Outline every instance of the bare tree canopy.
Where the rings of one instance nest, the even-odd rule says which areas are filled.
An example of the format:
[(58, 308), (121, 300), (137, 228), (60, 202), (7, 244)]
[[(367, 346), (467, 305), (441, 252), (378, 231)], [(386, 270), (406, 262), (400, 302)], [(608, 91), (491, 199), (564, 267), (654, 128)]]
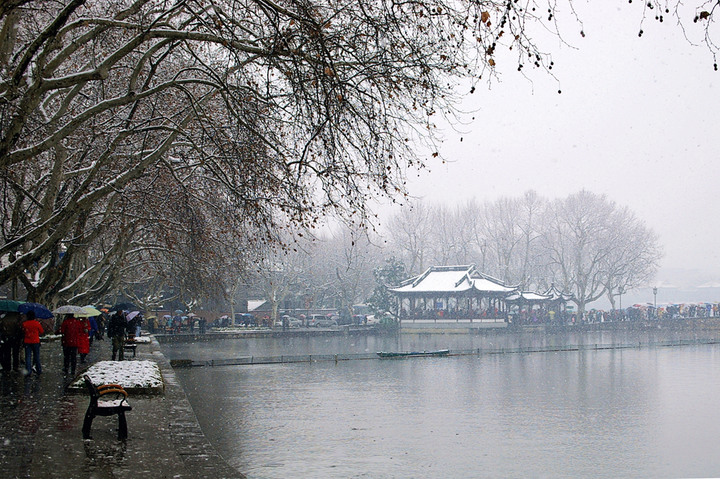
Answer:
[[(107, 260), (103, 273), (77, 263), (68, 277), (73, 257), (95, 248), (101, 258), (118, 248), (127, 252), (130, 241), (122, 237), (143, 221), (169, 223), (148, 198), (182, 188), (216, 218), (242, 217), (257, 239), (271, 240), (283, 225), (311, 226), (327, 212), (358, 216), (361, 223), (367, 217), (366, 199), (371, 195), (395, 195), (403, 192), (403, 171), (420, 163), (408, 146), (432, 133), (432, 115), (449, 113), (456, 95), (452, 78), (477, 78), (494, 64), (493, 53), (502, 44), (514, 47), (521, 63), (545, 61), (524, 32), (525, 21), (542, 20), (515, 2), (431, 1), (400, 3), (390, 1), (222, 0), (28, 0), (2, 3), (0, 10), (0, 166), (3, 195), (3, 239), (0, 249), (0, 285), (19, 278), (33, 297), (69, 297), (61, 292), (71, 278), (87, 277), (96, 293), (107, 287), (118, 274)], [(184, 225), (173, 224), (167, 226), (175, 235)], [(142, 248), (159, 246), (152, 240)], [(140, 196), (149, 200), (132, 204)]]
[(656, 234), (650, 230), (628, 208), (620, 207), (605, 197), (584, 190), (550, 203), (545, 221), (547, 230), (543, 238), (544, 247), (557, 285), (572, 294), (581, 316), (585, 310), (585, 305), (598, 299), (605, 294), (612, 295), (619, 287), (628, 288), (635, 287), (652, 278), (656, 273), (661, 253)]
[[(120, 267), (133, 260), (128, 253), (146, 264), (151, 251), (154, 262), (173, 255), (190, 221), (213, 233), (204, 242), (222, 241), (223, 233), (249, 231), (253, 241), (273, 241), (278, 230), (292, 226), (311, 227), (326, 213), (355, 216), (360, 224), (368, 218), (368, 197), (403, 195), (405, 170), (423, 165), (412, 149), (423, 142), (432, 147), (435, 116), (453, 115), (453, 103), (483, 76), (491, 78), (500, 51), (514, 55), (518, 67), (552, 68), (551, 58), (534, 44), (532, 32), (557, 30), (555, 11), (573, 12), (571, 0), (530, 1), (420, 0), (414, 2), (335, 0), (8, 0), (0, 2), (0, 182), (2, 225), (0, 286), (18, 280), (33, 300), (99, 295), (129, 276)], [(186, 215), (165, 215), (175, 194), (184, 197)], [(697, 13), (699, 22), (711, 23), (715, 1)], [(659, 1), (651, 0), (648, 5), (670, 11)]]

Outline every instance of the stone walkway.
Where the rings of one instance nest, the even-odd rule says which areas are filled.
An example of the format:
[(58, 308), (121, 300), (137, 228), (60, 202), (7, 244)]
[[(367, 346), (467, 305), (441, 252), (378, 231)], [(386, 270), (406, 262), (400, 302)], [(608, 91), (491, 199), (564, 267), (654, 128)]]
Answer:
[[(62, 376), (62, 351), (58, 341), (42, 343), (41, 352), (43, 375), (24, 377), (19, 373), (2, 373), (0, 378), (0, 475), (4, 478), (71, 478), (75, 479), (146, 478), (244, 478), (242, 474), (230, 467), (208, 442), (200, 428), (189, 402), (172, 369), (155, 342), (138, 346), (137, 359), (149, 359), (158, 363), (165, 383), (165, 394), (157, 396), (130, 396), (129, 403), (134, 409), (127, 414), (129, 437), (125, 442), (117, 440), (117, 417), (96, 417), (93, 423), (91, 440), (82, 440), (81, 426), (89, 400), (87, 396), (67, 393), (65, 387), (70, 381)], [(110, 341), (94, 342), (87, 366), (96, 361), (110, 359)], [(83, 368), (78, 364), (80, 375)]]

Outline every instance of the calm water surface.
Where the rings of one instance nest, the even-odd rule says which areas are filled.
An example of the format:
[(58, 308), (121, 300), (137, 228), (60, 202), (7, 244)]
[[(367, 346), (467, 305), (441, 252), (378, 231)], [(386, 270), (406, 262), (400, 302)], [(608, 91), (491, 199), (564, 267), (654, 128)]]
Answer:
[[(176, 370), (208, 438), (229, 463), (251, 478), (295, 478), (549, 477), (720, 477), (720, 457), (717, 440), (720, 430), (720, 346), (704, 345), (569, 352), (506, 354), (396, 360), (366, 360), (247, 366), (208, 367)], [(623, 344), (695, 337), (693, 333), (602, 333), (550, 335), (501, 334), (488, 336), (430, 335), (415, 336), (230, 340), (193, 344), (163, 345), (168, 358), (221, 359), (250, 355), (310, 354), (444, 348), (459, 349), (560, 344)]]

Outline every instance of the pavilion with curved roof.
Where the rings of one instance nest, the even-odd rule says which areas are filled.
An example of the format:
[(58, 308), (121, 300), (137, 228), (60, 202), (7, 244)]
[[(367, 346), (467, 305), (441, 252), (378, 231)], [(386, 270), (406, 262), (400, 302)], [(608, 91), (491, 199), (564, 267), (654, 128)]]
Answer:
[(398, 298), (398, 313), (402, 324), (443, 323), (467, 323), (479, 325), (486, 323), (506, 323), (508, 309), (506, 299), (509, 295), (518, 292), (518, 286), (505, 284), (500, 280), (478, 271), (475, 265), (441, 266), (432, 266), (420, 275), (404, 281), (397, 287), (389, 290)]

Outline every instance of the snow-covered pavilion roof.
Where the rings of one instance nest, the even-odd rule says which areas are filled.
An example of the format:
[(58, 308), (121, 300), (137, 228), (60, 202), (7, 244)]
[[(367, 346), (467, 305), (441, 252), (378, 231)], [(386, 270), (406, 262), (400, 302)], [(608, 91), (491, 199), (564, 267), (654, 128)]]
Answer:
[(548, 295), (544, 295), (536, 292), (527, 291), (523, 291), (514, 293), (506, 298), (507, 301), (512, 302), (516, 301), (527, 302), (539, 302), (553, 300), (552, 296)]
[(543, 295), (550, 296), (551, 301), (568, 301), (572, 299), (572, 295), (561, 291), (556, 287), (553, 283)]
[(500, 280), (491, 277), (476, 270), (475, 265), (458, 265), (456, 266), (435, 266), (428, 268), (424, 273), (404, 281), (399, 287), (389, 290), (397, 294), (460, 294), (474, 291), (480, 293), (510, 293), (516, 291), (517, 287), (504, 285)]

